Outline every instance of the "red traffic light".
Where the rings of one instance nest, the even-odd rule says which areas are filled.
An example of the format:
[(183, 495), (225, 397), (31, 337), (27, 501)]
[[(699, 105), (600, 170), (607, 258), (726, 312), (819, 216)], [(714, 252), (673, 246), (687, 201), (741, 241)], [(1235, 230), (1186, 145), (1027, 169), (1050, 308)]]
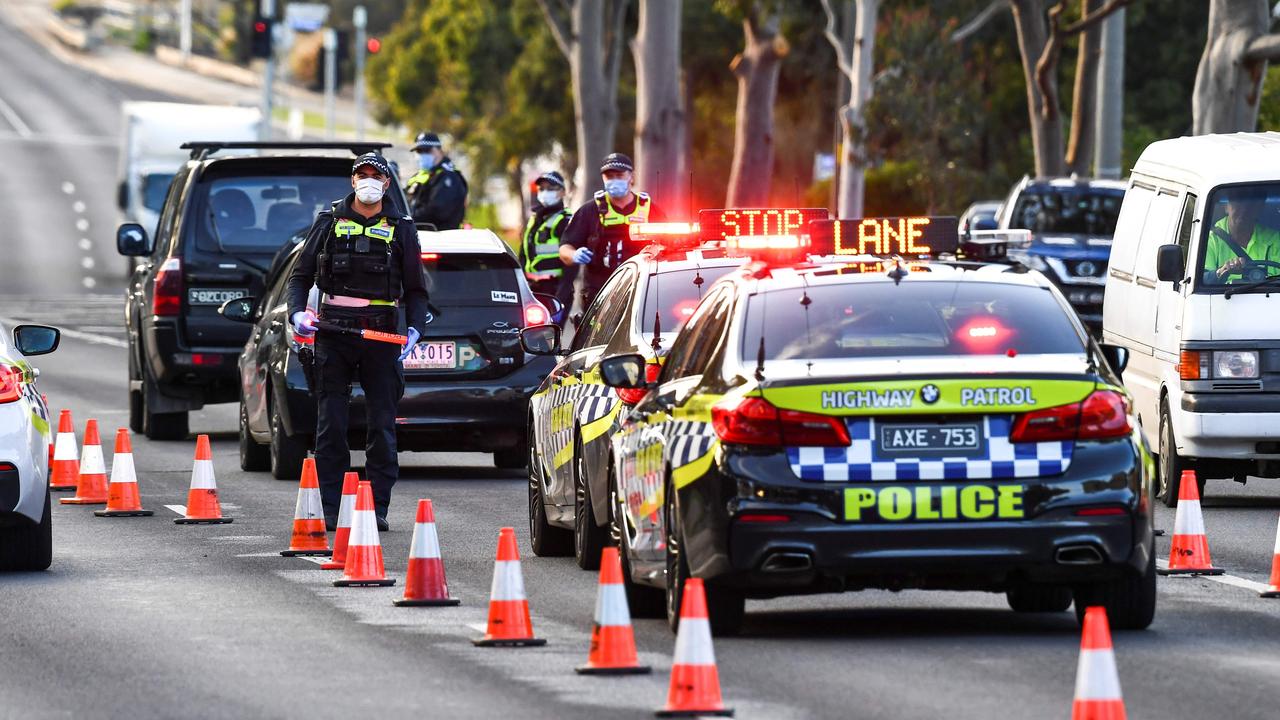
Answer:
[(382, 44), (379, 38), (373, 37), (367, 38), (366, 47), (369, 54), (376, 54), (380, 51)]
[(257, 21), (254, 25), (254, 31), (257, 33), (265, 33), (267, 30), (267, 23), (263, 21)]

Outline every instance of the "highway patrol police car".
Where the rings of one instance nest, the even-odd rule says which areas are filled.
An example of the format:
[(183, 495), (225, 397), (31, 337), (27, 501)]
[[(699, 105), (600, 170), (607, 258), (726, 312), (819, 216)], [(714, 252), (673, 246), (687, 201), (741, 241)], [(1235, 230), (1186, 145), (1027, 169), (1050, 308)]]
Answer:
[(37, 325), (19, 325), (13, 328), (12, 343), (0, 334), (0, 570), (44, 570), (50, 565), (52, 545), (48, 471), (51, 434), (49, 409), (36, 384), (38, 373), (24, 358), (52, 352), (58, 345), (59, 333), (55, 328)]
[[(644, 601), (662, 587), (673, 628), (685, 578), (706, 578), (711, 621), (718, 632), (734, 632), (743, 620), (744, 598), (871, 588), (906, 588), (1003, 591), (1017, 611), (1056, 611), (1104, 604), (1115, 627), (1144, 628), (1153, 618), (1155, 599), (1151, 482), (1153, 470), (1116, 371), (1123, 368), (1124, 352), (1095, 345), (1063, 297), (1043, 275), (1015, 266), (918, 259), (931, 251), (955, 248), (954, 225), (926, 217), (813, 223), (808, 245), (837, 256), (804, 264), (752, 263), (712, 286), (675, 341), (656, 382), (646, 382), (641, 356), (612, 356), (601, 362), (601, 377), (612, 387), (651, 390), (633, 409), (620, 415), (612, 441), (616, 477), (614, 517), (630, 596)], [(802, 248), (805, 237), (742, 240)]]

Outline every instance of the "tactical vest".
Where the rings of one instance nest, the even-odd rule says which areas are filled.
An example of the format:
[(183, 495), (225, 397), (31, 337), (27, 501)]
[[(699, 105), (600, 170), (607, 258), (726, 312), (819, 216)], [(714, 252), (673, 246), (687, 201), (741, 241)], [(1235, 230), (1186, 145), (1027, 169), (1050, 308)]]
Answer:
[(651, 207), (651, 201), (647, 193), (638, 193), (635, 207), (629, 215), (624, 215), (616, 210), (603, 191), (597, 191), (593, 197), (599, 216), (598, 240), (595, 244), (597, 251), (593, 263), (609, 269), (616, 267), (624, 261), (623, 244), (629, 240), (629, 228), (631, 224), (647, 223)]
[(342, 218), (335, 219), (318, 261), (316, 284), (325, 293), (366, 299), (375, 304), (395, 304), (401, 294), (402, 280), (402, 266), (393, 250), (395, 227), (384, 215), (376, 224), (367, 227), (353, 220)]
[(525, 260), (524, 270), (529, 273), (548, 274), (558, 277), (563, 274), (564, 266), (559, 254), (564, 219), (568, 217), (568, 210), (563, 209), (550, 214), (536, 227), (537, 213), (530, 216), (522, 236), (522, 242)]

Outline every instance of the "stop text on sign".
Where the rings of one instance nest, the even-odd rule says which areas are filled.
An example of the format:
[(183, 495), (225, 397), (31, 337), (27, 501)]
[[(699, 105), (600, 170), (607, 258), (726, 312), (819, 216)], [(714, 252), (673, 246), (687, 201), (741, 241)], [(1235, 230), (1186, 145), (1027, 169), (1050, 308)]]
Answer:
[(797, 235), (805, 233), (811, 221), (828, 219), (830, 213), (824, 208), (739, 208), (703, 210), (699, 211), (699, 227), (701, 236), (705, 239), (717, 240), (729, 237)]

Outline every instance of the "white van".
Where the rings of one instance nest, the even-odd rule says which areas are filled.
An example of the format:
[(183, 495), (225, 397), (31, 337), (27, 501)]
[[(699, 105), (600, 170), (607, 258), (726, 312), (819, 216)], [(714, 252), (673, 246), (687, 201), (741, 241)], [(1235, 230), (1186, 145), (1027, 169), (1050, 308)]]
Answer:
[(1150, 447), (1159, 449), (1160, 497), (1169, 506), (1175, 505), (1182, 470), (1196, 469), (1202, 490), (1205, 478), (1280, 477), (1280, 132), (1186, 137), (1156, 142), (1145, 150), (1134, 167), (1116, 228), (1106, 282), (1103, 316), (1103, 342), (1130, 350), (1123, 376)]

